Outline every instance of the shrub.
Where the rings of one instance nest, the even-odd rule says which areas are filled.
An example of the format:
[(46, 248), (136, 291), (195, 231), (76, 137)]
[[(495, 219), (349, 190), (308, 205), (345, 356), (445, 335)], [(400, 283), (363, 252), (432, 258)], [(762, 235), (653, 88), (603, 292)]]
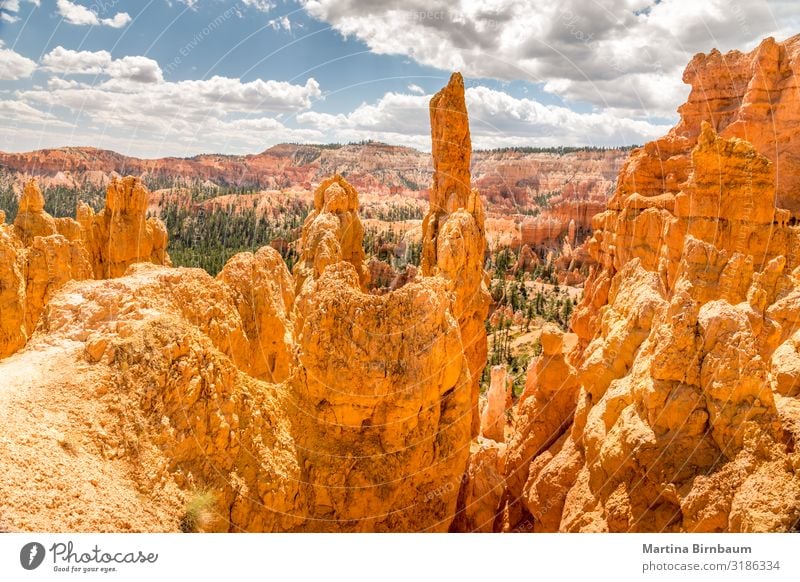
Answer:
[(214, 515), (213, 508), (215, 501), (215, 496), (211, 490), (197, 490), (189, 497), (184, 514), (181, 519), (180, 524), (181, 531), (185, 533), (198, 533), (208, 531), (214, 520)]

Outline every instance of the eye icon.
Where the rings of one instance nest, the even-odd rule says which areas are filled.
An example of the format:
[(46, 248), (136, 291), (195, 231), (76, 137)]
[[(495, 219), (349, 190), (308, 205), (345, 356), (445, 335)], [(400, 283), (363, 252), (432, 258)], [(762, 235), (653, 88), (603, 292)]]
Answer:
[(43, 545), (37, 542), (32, 542), (24, 545), (20, 552), (20, 562), (23, 568), (27, 570), (33, 570), (39, 567), (45, 558), (45, 549)]

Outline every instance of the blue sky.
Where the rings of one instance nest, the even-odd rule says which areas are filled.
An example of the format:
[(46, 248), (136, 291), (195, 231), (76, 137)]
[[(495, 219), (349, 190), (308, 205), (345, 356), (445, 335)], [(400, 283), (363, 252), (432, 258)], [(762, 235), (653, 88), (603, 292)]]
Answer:
[(68, 145), (96, 146), (145, 157), (207, 153), (255, 153), (282, 141), (341, 142), (373, 139), (425, 149), (429, 144), (426, 102), (455, 68), (465, 73), (475, 147), (514, 145), (615, 145), (641, 143), (663, 133), (676, 120), (675, 109), (688, 93), (680, 79), (682, 69), (694, 53), (711, 49), (752, 48), (765, 35), (782, 39), (799, 31), (797, 10), (790, 1), (731, 2), (720, 0), (563, 0), (558, 6), (537, 0), (144, 0), (0, 0), (0, 150), (19, 151)]

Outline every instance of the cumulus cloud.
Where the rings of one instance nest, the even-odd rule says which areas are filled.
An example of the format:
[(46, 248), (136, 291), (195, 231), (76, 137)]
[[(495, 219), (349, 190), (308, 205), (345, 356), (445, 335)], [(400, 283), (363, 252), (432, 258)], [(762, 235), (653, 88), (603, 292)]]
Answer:
[(158, 83), (163, 81), (163, 74), (159, 65), (155, 60), (142, 56), (127, 56), (110, 62), (104, 71), (114, 79), (119, 79), (141, 83)]
[(414, 94), (423, 95), (425, 94), (425, 90), (421, 87), (417, 85), (412, 83), (413, 84), (409, 84), (407, 88), (410, 93)]
[[(201, 151), (251, 152), (281, 141), (324, 141), (324, 134), (316, 128), (296, 128), (287, 126), (280, 117), (308, 109), (323, 94), (318, 82), (311, 77), (303, 84), (261, 79), (245, 82), (239, 79), (217, 76), (207, 79), (166, 82), (157, 61), (143, 56), (126, 56), (114, 59), (108, 51), (76, 51), (58, 46), (41, 59), (41, 71), (51, 74), (45, 86), (15, 91), (15, 100), (0, 101), (9, 116), (0, 120), (0, 126), (6, 126), (17, 141), (15, 148), (33, 139), (25, 133), (24, 123), (44, 122), (48, 128), (72, 127), (76, 133), (95, 131), (98, 140), (112, 139), (108, 136), (123, 136), (129, 141), (123, 151), (160, 143), (164, 153), (179, 155)], [(3, 58), (0, 70), (1, 76), (11, 61)], [(76, 140), (71, 133), (66, 138), (72, 144)], [(93, 79), (86, 80), (85, 75), (96, 75)], [(112, 141), (116, 148), (120, 141)]]
[(10, 49), (4, 48), (4, 43), (0, 39), (0, 80), (19, 80), (30, 76), (37, 66), (34, 61), (23, 56)]
[(140, 83), (158, 83), (163, 81), (163, 73), (159, 65), (155, 60), (142, 56), (127, 56), (114, 60), (108, 51), (76, 51), (59, 46), (42, 58), (41, 64), (44, 70), (65, 75), (108, 75), (113, 80)]
[(98, 51), (75, 51), (59, 46), (51, 51), (42, 58), (41, 63), (45, 70), (57, 73), (68, 74), (98, 74), (103, 73), (112, 62), (112, 58), (109, 52), (104, 50)]
[[(563, 106), (547, 105), (531, 99), (514, 97), (504, 92), (481, 86), (466, 89), (466, 99), (471, 123), (473, 144), (477, 149), (521, 145), (554, 146), (563, 145), (582, 145), (611, 146), (645, 142), (666, 133), (668, 126), (616, 116), (610, 113), (579, 113)], [(348, 114), (333, 114), (310, 111), (300, 113), (297, 117), (298, 122), (331, 134), (341, 140), (376, 139), (428, 149), (430, 145), (427, 109), (430, 95), (387, 93), (374, 104), (363, 104)]]
[(672, 116), (687, 91), (676, 90), (674, 80), (694, 53), (716, 47), (721, 50), (750, 47), (766, 34), (785, 34), (800, 23), (796, 5), (786, 0), (762, 0), (733, 4), (725, 0), (609, 0), (604, 2), (532, 0), (525, 2), (516, 0), (386, 0), (366, 2), (361, 0), (300, 0), (310, 16), (329, 23), (343, 35), (363, 40), (373, 52), (408, 56), (422, 64), (445, 70), (461, 70), (467, 76), (546, 83), (549, 90), (570, 101), (582, 101), (634, 115)]
[(130, 14), (121, 11), (110, 18), (102, 18), (98, 17), (97, 13), (84, 6), (68, 0), (57, 0), (57, 7), (59, 15), (68, 23), (76, 25), (88, 25), (92, 26), (103, 25), (113, 28), (121, 28), (128, 24), (131, 20)]
[[(19, 18), (17, 14), (20, 10), (20, 0), (0, 0), (0, 20), (10, 23), (18, 22)], [(38, 7), (40, 4), (40, 0), (25, 0), (29, 3), (33, 4)]]

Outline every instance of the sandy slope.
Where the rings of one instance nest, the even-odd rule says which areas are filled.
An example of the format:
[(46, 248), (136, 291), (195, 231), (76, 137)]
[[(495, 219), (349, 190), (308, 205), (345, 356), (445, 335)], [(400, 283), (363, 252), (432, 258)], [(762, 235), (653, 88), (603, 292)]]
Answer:
[(0, 362), (0, 455), (4, 471), (0, 479), (0, 528), (10, 531), (164, 531), (177, 530), (182, 498), (178, 490), (154, 490), (144, 497), (131, 476), (146, 469), (147, 458), (117, 458), (116, 437), (110, 436), (109, 427), (118, 420), (110, 412), (124, 404), (125, 396), (108, 391), (107, 384), (94, 376), (91, 366), (82, 363), (78, 353), (83, 347), (81, 343), (65, 340), (48, 345), (34, 345)]

